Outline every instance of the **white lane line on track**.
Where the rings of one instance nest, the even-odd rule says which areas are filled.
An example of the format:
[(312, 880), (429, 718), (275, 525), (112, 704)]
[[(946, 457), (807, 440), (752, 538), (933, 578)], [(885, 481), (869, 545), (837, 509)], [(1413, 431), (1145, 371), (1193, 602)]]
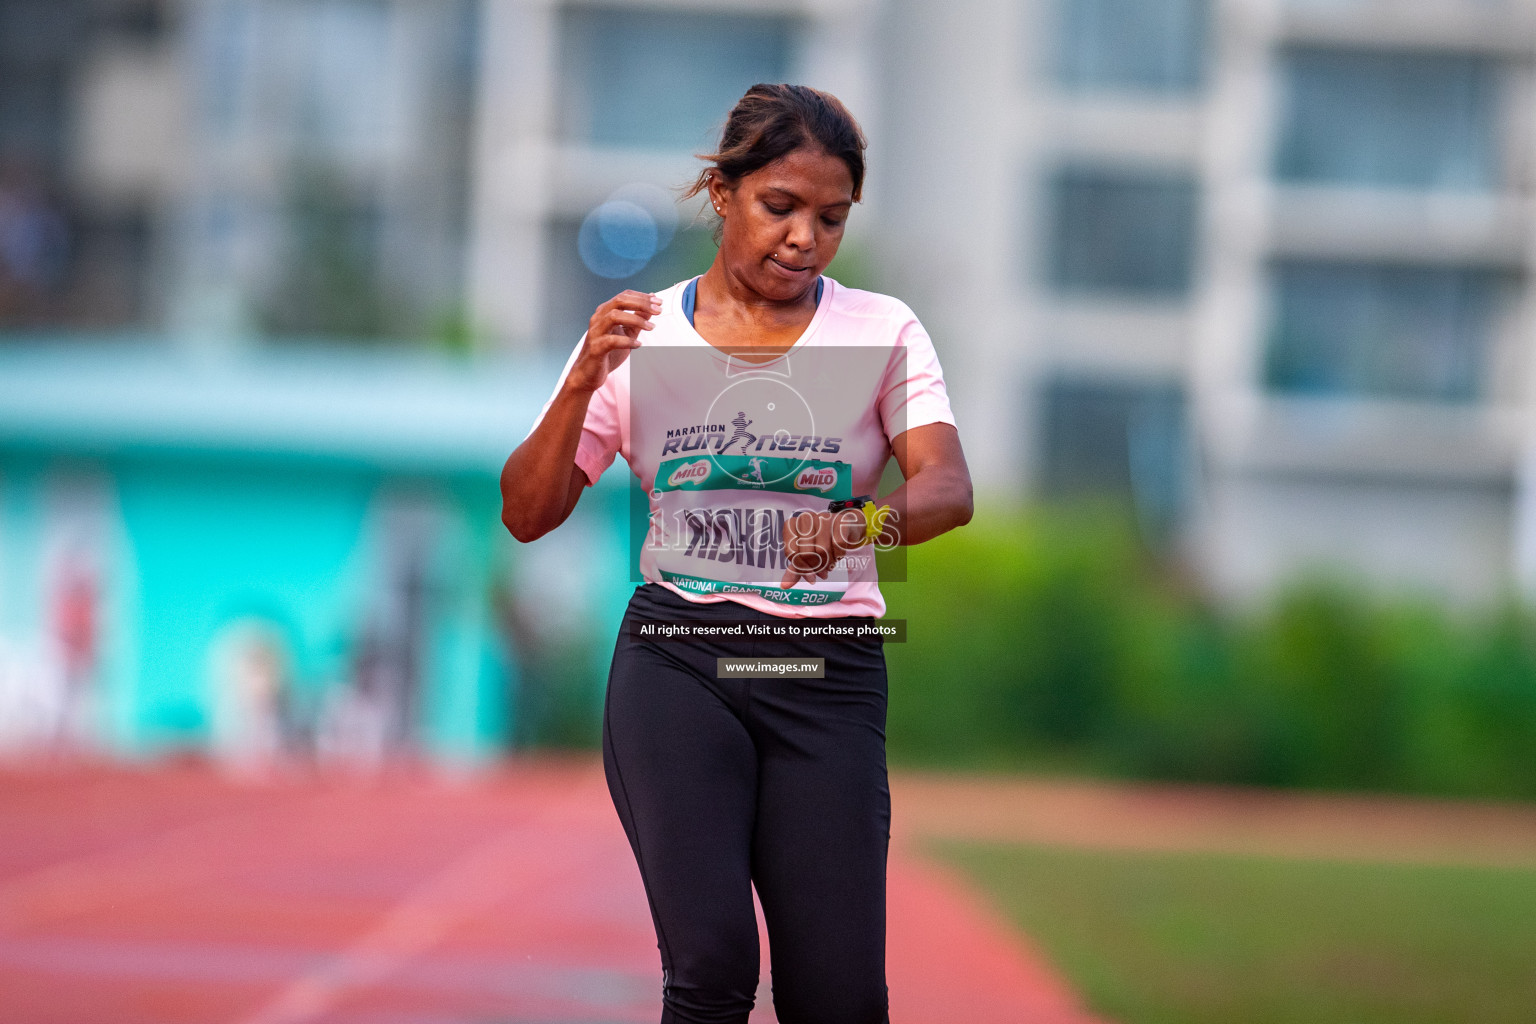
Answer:
[[(516, 855), (529, 847), (531, 838), (544, 830), (570, 835), (591, 814), (578, 806), (562, 807), (526, 818), (507, 830), (475, 846), (410, 891), (349, 946), (287, 985), (256, 1011), (239, 1019), (237, 1024), (306, 1024), (324, 1015), (343, 995), (386, 979), (413, 958), (436, 944), (452, 928), (500, 903), (516, 891), (530, 891), (546, 883), (547, 878), (515, 870)], [(574, 866), (569, 858), (540, 865), (547, 873), (558, 874)]]
[(407, 894), (369, 930), (333, 958), (287, 985), (269, 1002), (242, 1020), (240, 1024), (299, 1024), (319, 1017), (347, 990), (363, 987), (383, 979), (413, 956), (435, 944), (451, 927), (473, 914), (484, 910), (505, 883), (506, 860), (526, 839), (526, 829), (512, 830), (478, 845)]

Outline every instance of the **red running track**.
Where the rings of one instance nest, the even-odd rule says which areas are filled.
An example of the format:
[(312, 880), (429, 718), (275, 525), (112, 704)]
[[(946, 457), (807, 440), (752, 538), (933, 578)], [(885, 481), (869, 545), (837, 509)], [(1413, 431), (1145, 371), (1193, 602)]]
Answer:
[[(240, 785), (201, 767), (0, 771), (0, 1024), (639, 1024), (659, 1018), (660, 962), (639, 877), (595, 762), (539, 761), (457, 781), (405, 773), (371, 780), (311, 779)], [(888, 966), (893, 1021), (902, 1024), (1093, 1024), (1050, 970), (954, 876), (893, 846), (890, 864)], [(766, 963), (754, 1024), (773, 1021)]]

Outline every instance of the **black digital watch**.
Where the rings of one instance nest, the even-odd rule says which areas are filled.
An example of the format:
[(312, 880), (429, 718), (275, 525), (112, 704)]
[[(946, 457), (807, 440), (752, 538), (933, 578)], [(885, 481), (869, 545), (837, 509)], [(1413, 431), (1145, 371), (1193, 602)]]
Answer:
[(848, 499), (830, 501), (828, 511), (834, 513), (849, 509), (861, 509), (867, 503), (873, 500), (869, 494)]

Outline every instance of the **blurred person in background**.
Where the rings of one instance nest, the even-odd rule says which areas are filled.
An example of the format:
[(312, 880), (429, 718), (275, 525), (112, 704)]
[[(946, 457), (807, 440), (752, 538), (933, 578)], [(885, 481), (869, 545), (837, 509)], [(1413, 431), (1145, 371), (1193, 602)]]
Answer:
[[(732, 109), (717, 153), (686, 195), (705, 194), (719, 219), (719, 249), (707, 273), (653, 295), (627, 290), (598, 306), (554, 393), (502, 472), (503, 520), (516, 539), (529, 543), (558, 526), (621, 451), (649, 497), (650, 528), (641, 557), (642, 584), (632, 596), (611, 663), (603, 727), (604, 762), (611, 794), (641, 870), (653, 914), (663, 966), (663, 1022), (747, 1022), (758, 983), (759, 950), (751, 888), (757, 886), (771, 942), (774, 1008), (782, 1024), (875, 1024), (889, 1019), (885, 968), (885, 874), (891, 809), (885, 762), (886, 670), (882, 642), (648, 640), (637, 633), (640, 622), (870, 624), (885, 611), (869, 547), (917, 543), (970, 521), (971, 482), (931, 340), (909, 308), (894, 298), (840, 285), (826, 276), (863, 183), (865, 140), (857, 123), (837, 98), (804, 86), (756, 85)], [(824, 678), (733, 678), (719, 674), (717, 657), (824, 658)], [(784, 374), (781, 394), (806, 397), (812, 432), (788, 439), (785, 400), (758, 402), (725, 392), (771, 373)], [(906, 481), (878, 503), (870, 499), (893, 453)], [(868, 379), (825, 369), (852, 364), (861, 351), (874, 368)], [(754, 425), (731, 436), (722, 424), (733, 418)], [(757, 502), (757, 509), (723, 509), (732, 499)], [(826, 500), (835, 481), (851, 500)], [(628, 358), (647, 332), (648, 355)], [(770, 577), (751, 583), (750, 570), (766, 566)], [(715, 467), (689, 460), (709, 453)]]
[(280, 767), (288, 747), (285, 720), (292, 682), (291, 654), (277, 624), (254, 616), (227, 623), (210, 649), (211, 717), (211, 749), (222, 767), (235, 777), (261, 779)]
[(91, 559), (78, 552), (70, 552), (60, 566), (53, 602), (53, 624), (62, 684), (62, 701), (53, 744), (60, 753), (77, 754), (91, 750), (95, 745), (96, 712), (94, 686), (98, 647), (100, 585), (97, 571)]

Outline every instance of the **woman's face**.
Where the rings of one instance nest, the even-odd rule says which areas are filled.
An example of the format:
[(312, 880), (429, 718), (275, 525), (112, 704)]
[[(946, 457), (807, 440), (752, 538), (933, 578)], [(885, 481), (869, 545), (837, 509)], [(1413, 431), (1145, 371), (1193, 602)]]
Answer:
[(717, 174), (710, 183), (710, 199), (723, 217), (720, 257), (729, 276), (770, 301), (792, 301), (803, 296), (836, 255), (853, 200), (853, 180), (846, 163), (816, 147), (802, 147), (727, 186)]

